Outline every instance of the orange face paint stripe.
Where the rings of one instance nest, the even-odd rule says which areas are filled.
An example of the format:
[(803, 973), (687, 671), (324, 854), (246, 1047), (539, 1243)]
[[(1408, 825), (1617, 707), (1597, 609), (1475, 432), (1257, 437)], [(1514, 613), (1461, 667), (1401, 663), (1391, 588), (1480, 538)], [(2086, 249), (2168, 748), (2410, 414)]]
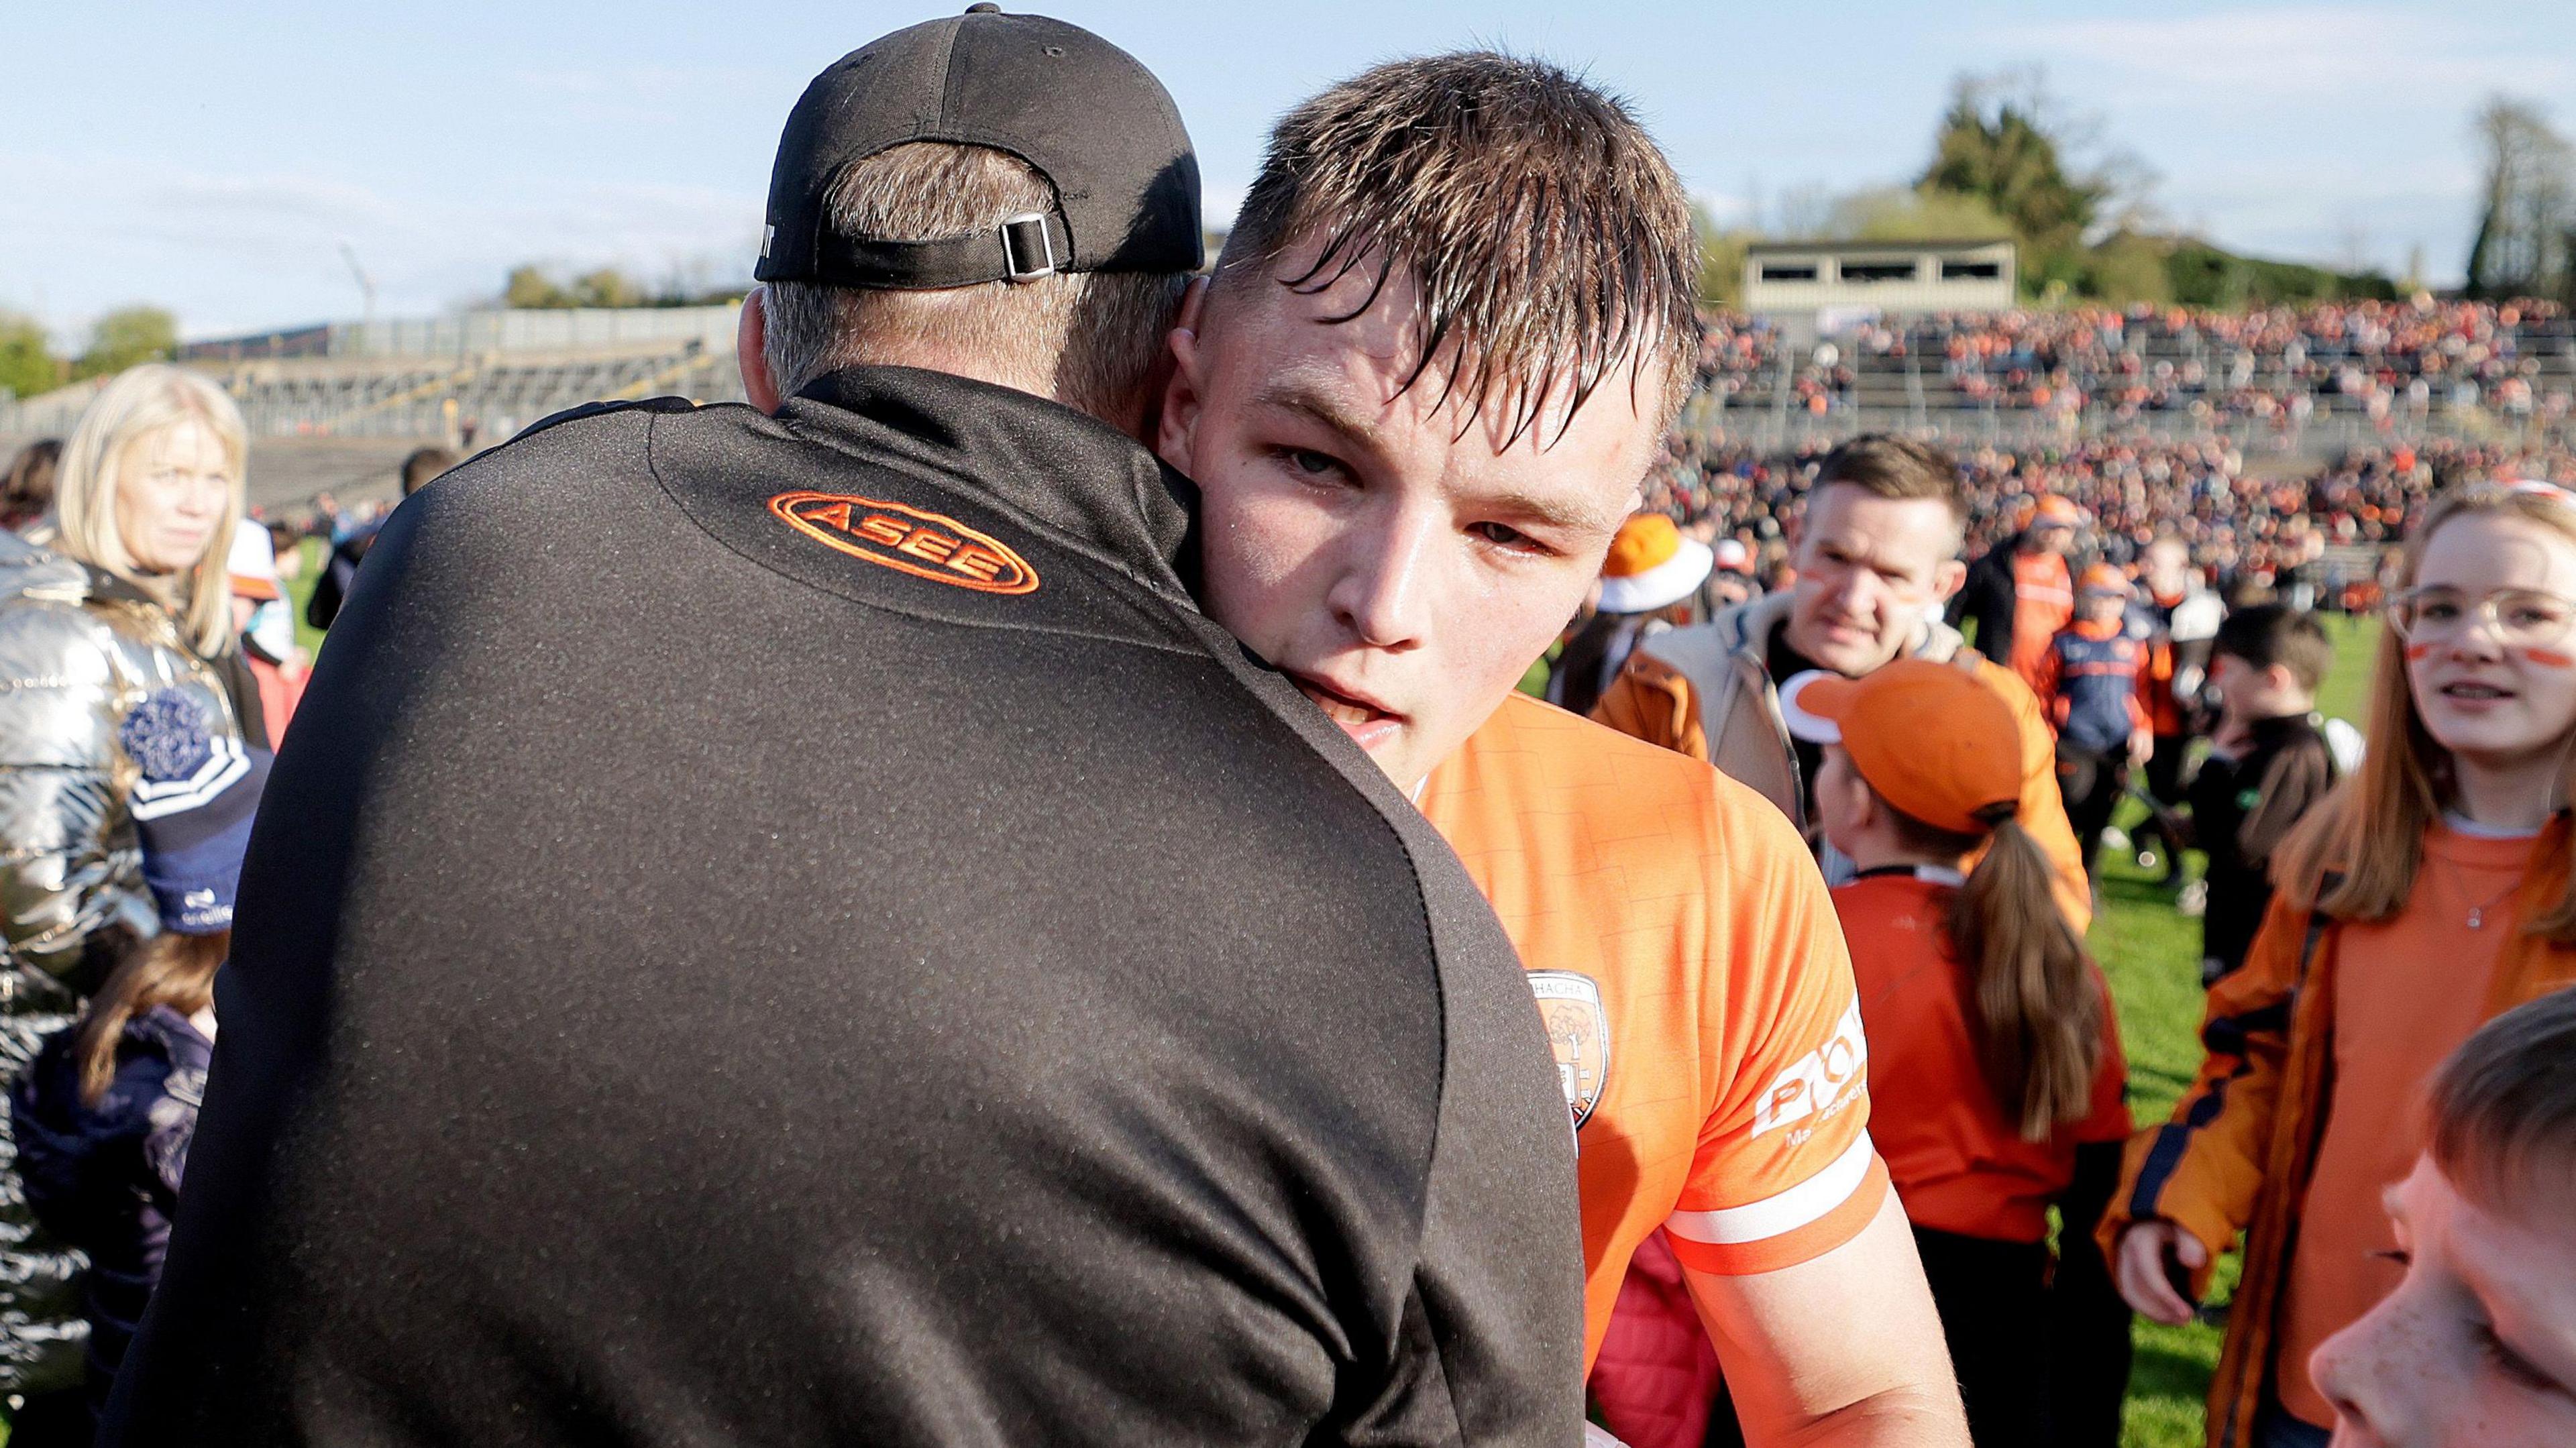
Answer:
[(799, 490), (773, 496), (768, 509), (800, 533), (839, 551), (905, 574), (977, 592), (1016, 596), (1033, 592), (1040, 586), (1036, 570), (1007, 544), (953, 518), (898, 503), (859, 496)]
[(2576, 658), (2563, 653), (2539, 648), (2524, 648), (2521, 653), (2533, 663), (2552, 668), (2576, 668)]
[(2405, 657), (2410, 661), (2419, 661), (2429, 656), (2433, 650), (2433, 645), (2426, 643), (2411, 643), (2405, 646)]

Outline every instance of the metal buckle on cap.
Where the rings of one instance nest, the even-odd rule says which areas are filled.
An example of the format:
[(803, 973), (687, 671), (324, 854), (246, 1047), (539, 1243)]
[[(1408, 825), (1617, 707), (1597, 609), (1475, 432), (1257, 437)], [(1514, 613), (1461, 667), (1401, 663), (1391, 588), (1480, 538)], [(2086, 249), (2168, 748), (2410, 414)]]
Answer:
[[(1046, 226), (1047, 216), (1042, 213), (1022, 213), (1005, 219), (998, 227), (1003, 247), (1006, 265), (1006, 279), (1015, 283), (1029, 281), (1058, 272), (1062, 259), (1053, 252), (1052, 237)], [(1025, 265), (1032, 253), (1042, 259), (1036, 266)], [(1035, 234), (1034, 245), (1026, 238), (1032, 230)]]

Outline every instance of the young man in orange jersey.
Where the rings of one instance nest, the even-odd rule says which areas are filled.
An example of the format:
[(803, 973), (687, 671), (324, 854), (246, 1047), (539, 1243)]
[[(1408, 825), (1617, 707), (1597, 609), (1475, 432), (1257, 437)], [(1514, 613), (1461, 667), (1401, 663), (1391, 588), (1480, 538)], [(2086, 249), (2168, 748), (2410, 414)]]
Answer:
[(1688, 384), (1696, 332), (1688, 204), (1661, 153), (1615, 102), (1550, 66), (1485, 53), (1385, 65), (1323, 94), (1282, 120), (1212, 281), (1186, 303), (1160, 423), (1159, 450), (1204, 489), (1202, 597), (1211, 614), (1300, 685), (1442, 827), (1514, 936), (1552, 1036), (1579, 1146), (1587, 1280), (1587, 1368), (1637, 1244), (1667, 1227), (1752, 1442), (1964, 1444), (1964, 1427), (1919, 1261), (1866, 1132), (1865, 1060), (1848, 961), (1818, 874), (1779, 811), (1700, 763), (1632, 740), (1511, 692), (1585, 595)]

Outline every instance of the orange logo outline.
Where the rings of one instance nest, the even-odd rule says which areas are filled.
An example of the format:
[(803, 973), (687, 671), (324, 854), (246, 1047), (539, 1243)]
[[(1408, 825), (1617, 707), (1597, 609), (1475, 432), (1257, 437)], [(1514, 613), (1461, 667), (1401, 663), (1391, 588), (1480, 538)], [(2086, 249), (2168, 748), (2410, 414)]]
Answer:
[(849, 494), (799, 490), (778, 494), (769, 501), (769, 511), (799, 532), (834, 549), (905, 574), (982, 593), (1024, 596), (1041, 586), (1035, 569), (1017, 552), (991, 535), (944, 515), (893, 502)]

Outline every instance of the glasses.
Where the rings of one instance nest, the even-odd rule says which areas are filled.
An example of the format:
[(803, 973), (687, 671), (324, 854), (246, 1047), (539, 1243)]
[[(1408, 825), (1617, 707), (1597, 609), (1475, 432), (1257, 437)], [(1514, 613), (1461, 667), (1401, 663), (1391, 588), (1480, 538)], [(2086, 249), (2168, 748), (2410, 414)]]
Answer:
[(2401, 638), (2411, 643), (2443, 645), (2463, 635), (2474, 623), (2483, 621), (2491, 638), (2508, 647), (2546, 646), (2562, 642), (2576, 626), (2576, 600), (2542, 590), (2502, 589), (2473, 597), (2454, 588), (2435, 586), (2411, 590), (2392, 601), (2385, 612), (2389, 623)]

